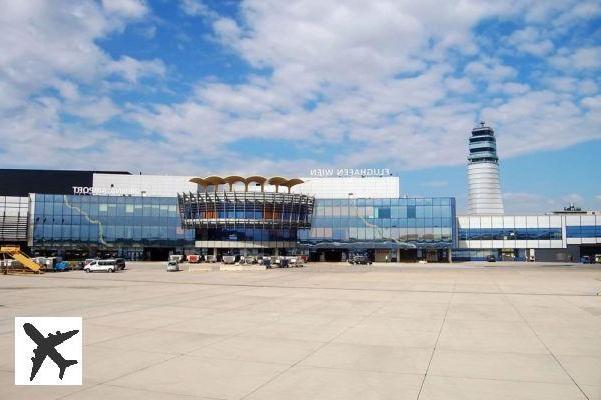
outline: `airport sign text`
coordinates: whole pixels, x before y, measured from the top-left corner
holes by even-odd
[[[73,195],[111,195],[116,196],[133,195],[138,194],[136,190],[132,188],[114,188],[93,187],[73,186]]]
[[[388,176],[392,175],[391,174],[390,169],[386,168],[320,168],[318,169],[310,169],[310,177],[363,177]]]

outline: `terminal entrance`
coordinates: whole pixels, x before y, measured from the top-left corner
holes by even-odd
[[[417,249],[403,249],[399,250],[398,262],[416,262],[417,260]]]

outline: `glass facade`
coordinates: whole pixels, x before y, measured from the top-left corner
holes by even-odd
[[[562,240],[562,228],[461,228],[458,230],[459,240]]]
[[[450,198],[350,199],[316,199],[311,229],[299,231],[299,238],[302,244],[326,248],[336,242],[337,247],[369,247],[426,248],[451,247],[453,243],[453,235],[455,223],[455,198]]]
[[[348,247],[446,248],[452,247],[455,228],[455,200],[451,198],[353,199],[317,199],[311,208],[302,203],[288,210],[288,205],[280,210],[269,205],[259,209],[254,202],[251,208],[241,203],[230,207],[196,210],[214,213],[205,215],[183,212],[181,217],[178,208],[178,198],[172,197],[86,196],[34,194],[32,198],[34,210],[33,231],[33,246],[39,248],[87,248],[110,249],[133,247],[194,247],[195,240],[205,241],[256,242],[262,241],[283,242],[297,242],[303,245],[325,247],[334,243],[344,243]],[[186,229],[182,228],[182,217],[189,219]],[[310,216],[304,213],[311,210]]]
[[[71,247],[109,249],[124,247],[171,247],[194,246],[194,230],[182,230],[177,205],[177,198],[172,197],[89,196],[32,194],[34,211],[33,232],[33,247]]]
[[[566,226],[566,238],[601,238],[601,225],[584,225],[580,226]]]

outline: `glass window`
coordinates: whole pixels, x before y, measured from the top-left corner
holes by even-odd
[[[386,219],[390,219],[391,217],[391,211],[390,207],[381,207],[377,208],[377,218]]]

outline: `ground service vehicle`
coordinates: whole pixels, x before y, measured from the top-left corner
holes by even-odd
[[[107,260],[94,260],[85,266],[84,265],[84,270],[86,273],[98,271],[102,271],[111,273],[121,269],[115,259],[109,259]]]
[[[187,259],[189,263],[199,263],[200,261],[200,256],[196,254],[191,254],[187,256]]]
[[[349,262],[350,264],[354,264],[371,265],[372,263],[368,255],[364,254],[354,254],[349,257]]]
[[[167,261],[175,261],[179,263],[183,262],[184,260],[184,255],[174,254],[169,256],[169,260]]]
[[[236,260],[236,256],[234,255],[224,255],[222,258],[222,262],[225,264],[235,264]]]

